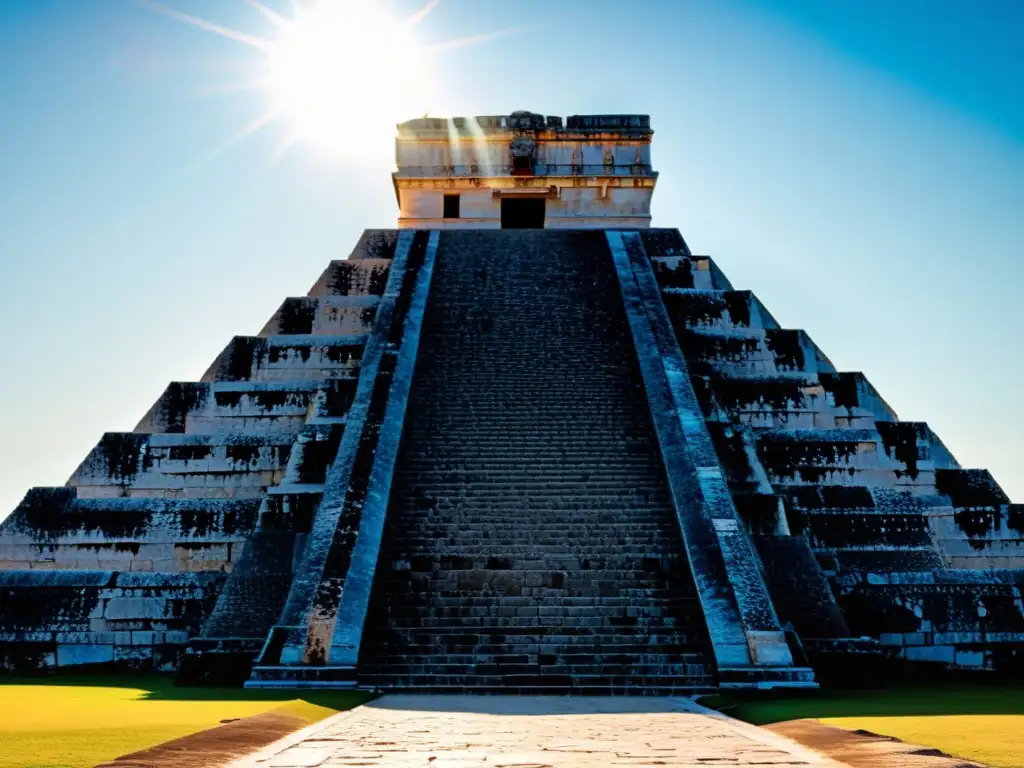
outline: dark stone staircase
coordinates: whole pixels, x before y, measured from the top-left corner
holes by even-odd
[[[683,692],[715,685],[705,650],[704,620],[683,549],[604,232],[477,232],[441,239],[391,499],[388,526],[363,639],[358,675],[362,685],[389,689],[647,693]]]

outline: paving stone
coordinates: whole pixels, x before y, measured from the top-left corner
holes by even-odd
[[[440,241],[392,495],[392,506],[360,663],[360,682],[373,687],[446,689],[515,688],[681,691],[714,685],[704,657],[704,626],[674,515],[611,258],[602,232],[467,232]]]
[[[423,696],[389,695],[320,723],[276,742],[252,757],[234,763],[231,768],[281,768],[351,766],[392,766],[546,768],[633,766],[761,766],[823,768],[840,768],[840,764],[772,733],[707,710],[684,698],[652,697]]]

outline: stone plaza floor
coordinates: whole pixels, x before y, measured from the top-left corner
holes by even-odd
[[[350,711],[339,714],[274,743],[250,757],[232,764],[231,768],[308,768],[344,766],[422,766],[432,768],[547,768],[615,766],[806,766],[838,768],[838,763],[779,736],[706,709],[683,697],[570,697],[422,695],[387,695]]]

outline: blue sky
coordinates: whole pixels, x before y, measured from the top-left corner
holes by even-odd
[[[662,172],[654,202],[655,226],[679,227],[695,251],[712,255],[737,287],[753,289],[785,326],[805,328],[841,370],[863,370],[904,420],[927,420],[965,466],[988,466],[1015,500],[1024,502],[1023,300],[1024,252],[1024,6],[1015,0],[814,0],[781,2],[732,0],[521,0],[515,3],[443,0],[414,30],[426,44],[512,28],[511,34],[436,55],[434,113],[485,114],[524,109],[555,114],[644,111],[653,115],[655,166]],[[7,332],[0,379],[0,517],[33,485],[61,485],[105,430],[131,430],[170,380],[195,380],[234,334],[255,333],[286,295],[303,295],[329,260],[347,255],[362,228],[392,226],[396,213],[387,157],[366,150],[333,155],[301,141],[282,154],[283,121],[216,151],[268,107],[267,93],[226,89],[263,64],[262,53],[129,0],[5,0],[0,19],[0,324]],[[172,7],[257,36],[274,30],[245,0],[166,0]],[[421,3],[392,0],[396,15],[413,13]],[[366,123],[355,103],[350,120]],[[287,13],[288,0],[267,4]]]

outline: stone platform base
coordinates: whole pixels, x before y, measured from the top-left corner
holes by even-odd
[[[706,709],[687,699],[670,697],[493,697],[390,695],[328,719],[274,743],[256,755],[233,763],[231,768],[287,768],[297,766],[393,766],[428,765],[436,768],[486,766],[544,766],[548,768],[583,768],[614,765],[733,766],[771,765],[775,768],[838,768],[842,765],[780,736]]]
[[[245,682],[245,688],[280,688],[285,689],[304,688],[351,689],[357,687],[355,668],[350,666],[311,666],[261,665],[253,668],[251,678]]]

